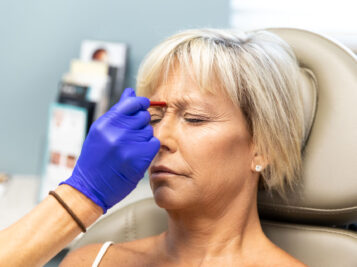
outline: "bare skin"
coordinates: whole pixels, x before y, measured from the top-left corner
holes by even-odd
[[[259,173],[255,171],[256,164],[266,167],[266,162],[256,151],[241,110],[237,107],[220,90],[215,94],[202,92],[188,76],[177,71],[170,76],[170,80],[157,89],[150,99],[169,103],[167,108],[157,108],[150,110],[155,135],[161,142],[161,149],[154,159],[149,170],[151,187],[157,205],[167,210],[169,217],[169,226],[167,232],[157,236],[111,246],[99,266],[306,266],[273,244],[263,233],[257,211],[257,192]],[[91,266],[100,248],[100,243],[79,249],[67,256],[61,266]],[[162,170],[162,165],[172,170]]]
[[[48,196],[35,208],[17,222],[4,230],[0,231],[0,265],[13,267],[20,266],[42,266],[52,258],[82,231],[65,209],[52,196]],[[55,191],[75,213],[87,227],[99,218],[103,212],[101,208],[77,190],[67,185],[61,185]]]

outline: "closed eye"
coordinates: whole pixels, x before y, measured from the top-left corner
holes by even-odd
[[[187,122],[196,124],[205,122],[206,120],[195,118],[185,118],[185,119]]]
[[[161,119],[155,118],[156,119],[151,119],[150,122],[151,125],[155,124],[160,122]]]

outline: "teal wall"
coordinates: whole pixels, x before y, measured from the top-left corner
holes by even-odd
[[[64,73],[68,71],[69,63],[72,58],[78,57],[81,40],[86,39],[94,39],[110,41],[126,42],[130,46],[128,72],[126,86],[135,86],[135,76],[140,62],[146,53],[155,45],[168,36],[179,30],[188,28],[207,27],[227,28],[229,24],[229,0],[182,0],[178,1],[162,0],[143,1],[133,0],[74,0],[53,0],[13,1],[5,0],[0,2],[0,80],[0,172],[7,172],[15,174],[38,174],[42,163],[42,156],[45,143],[48,109],[50,102],[55,99],[58,82]]]

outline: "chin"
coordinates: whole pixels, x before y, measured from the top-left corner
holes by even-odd
[[[166,186],[159,186],[153,190],[153,196],[157,205],[162,208],[169,210],[180,209],[184,208],[186,206],[187,202],[182,194],[179,194],[172,189]]]

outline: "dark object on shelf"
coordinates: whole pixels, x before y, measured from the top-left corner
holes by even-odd
[[[87,86],[83,86],[62,82],[60,84],[59,94],[57,100],[58,103],[67,104],[71,105],[85,108],[87,111],[87,128],[86,133],[88,134],[90,127],[94,120],[94,114],[96,106],[96,104],[97,103],[86,100],[86,97],[88,92],[88,88]]]
[[[59,98],[71,99],[75,100],[79,100],[81,101],[86,99],[88,92],[88,86],[84,86],[78,85],[71,83],[61,82],[59,85]]]

